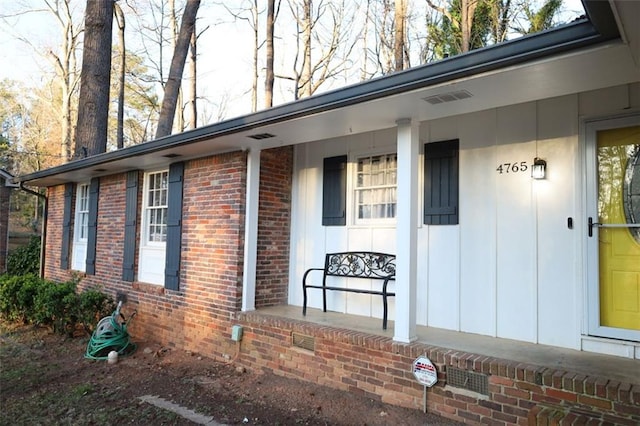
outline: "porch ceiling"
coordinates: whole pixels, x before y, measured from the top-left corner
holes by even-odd
[[[640,2],[615,1],[613,14],[622,37],[592,45],[596,35],[589,33],[585,26],[575,25],[564,31],[552,31],[536,36],[485,49],[445,61],[299,101],[151,142],[77,161],[18,178],[29,185],[48,186],[71,181],[86,181],[92,177],[111,174],[133,169],[147,169],[164,166],[172,162],[219,153],[256,148],[264,149],[304,143],[394,127],[397,119],[410,118],[417,121],[429,120],[640,81],[640,31],[635,24],[640,16]],[[425,98],[464,90],[472,96],[465,99],[432,105]],[[583,37],[584,42],[575,46],[565,34]],[[249,136],[267,133],[275,136],[257,140]],[[527,42],[532,46],[528,52]]]

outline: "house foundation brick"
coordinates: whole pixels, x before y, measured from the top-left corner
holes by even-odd
[[[305,368],[323,363],[322,378],[315,379],[295,369],[286,369],[287,375],[335,387],[336,381],[353,392],[405,407],[422,410],[423,388],[413,377],[411,366],[415,357],[427,353],[439,372],[440,381],[428,390],[427,411],[472,424],[519,425],[640,424],[640,404],[631,401],[635,389],[631,384],[612,381],[599,377],[582,376],[572,371],[555,370],[551,372],[534,365],[520,364],[514,368],[513,361],[487,357],[481,362],[472,354],[424,345],[419,343],[399,344],[388,338],[307,323],[301,321],[262,315],[257,311],[238,314],[238,321],[246,327],[268,327],[271,321],[278,324],[284,335],[296,332],[315,338],[316,348],[324,348],[313,352],[293,347],[289,338],[269,342],[268,354],[277,349],[286,352],[304,351],[307,358]],[[494,371],[488,378],[492,390],[487,396],[450,386],[446,381],[447,366],[459,367],[464,364],[468,370],[478,373]],[[270,371],[283,370],[281,363],[271,363],[270,357],[250,359],[254,368]],[[588,395],[583,387],[575,383],[592,382],[601,384],[607,398]],[[561,378],[553,382],[551,376]],[[243,345],[254,344],[243,341]],[[388,347],[394,351],[384,351]],[[241,354],[239,362],[244,362]],[[517,371],[521,372],[519,380]]]

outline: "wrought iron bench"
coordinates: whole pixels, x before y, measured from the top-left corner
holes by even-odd
[[[306,315],[307,301],[307,288],[313,288],[322,289],[323,297],[323,311],[327,312],[326,294],[328,290],[377,295],[383,296],[383,329],[387,329],[388,304],[387,298],[396,294],[387,290],[389,281],[395,281],[396,259],[395,255],[375,252],[341,252],[326,254],[324,268],[310,268],[304,273],[302,282],[303,290],[303,315]],[[359,278],[377,280],[382,281],[382,286],[380,290],[359,289],[327,285],[327,277]],[[307,279],[312,271],[323,271],[322,284],[308,284]],[[334,279],[329,281],[333,283]]]

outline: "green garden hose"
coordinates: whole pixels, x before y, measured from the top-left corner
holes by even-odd
[[[124,356],[131,354],[135,351],[136,345],[130,342],[127,330],[128,321],[121,323],[117,321],[121,305],[121,303],[111,317],[106,317],[101,320],[96,327],[89,342],[84,356],[89,359],[100,360],[106,360],[110,351],[116,351],[119,355]],[[129,322],[133,317],[135,313],[129,318]]]

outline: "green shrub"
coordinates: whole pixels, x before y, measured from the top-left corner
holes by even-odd
[[[25,275],[6,275],[0,276],[0,315],[10,321],[19,321],[52,327],[55,332],[62,334],[72,334],[80,324],[90,334],[100,318],[111,315],[115,309],[115,303],[112,297],[96,289],[89,289],[80,293],[76,293],[77,281],[58,283],[42,279],[32,274]]]
[[[74,327],[76,323],[75,312],[75,307],[77,303],[76,286],[76,282],[65,282],[60,284],[49,282],[36,295],[34,301],[35,314],[34,321],[36,324],[52,326],[54,331],[60,333],[64,333],[67,327]]]
[[[21,286],[18,290],[17,295],[17,303],[16,308],[22,315],[23,322],[35,322],[38,315],[37,306],[35,305],[35,301],[39,294],[44,291],[48,285],[48,283],[35,274],[26,274],[28,275],[18,276],[22,278]]]
[[[116,305],[112,297],[105,294],[96,289],[88,289],[79,294],[77,317],[78,322],[82,324],[87,333],[91,334],[97,323],[102,318],[110,315],[116,310]]]
[[[2,275],[0,278],[0,315],[7,320],[12,321],[27,320],[23,317],[24,313],[18,308],[18,292],[22,287],[23,281],[23,277],[18,276]]]
[[[40,267],[40,237],[36,236],[32,236],[28,244],[17,248],[8,253],[6,266],[8,274],[13,275],[38,274]]]
[[[31,274],[26,275],[3,275],[0,279],[0,315],[11,321],[21,321],[25,323],[33,322],[35,315],[34,301],[37,294],[44,283],[38,276]]]

